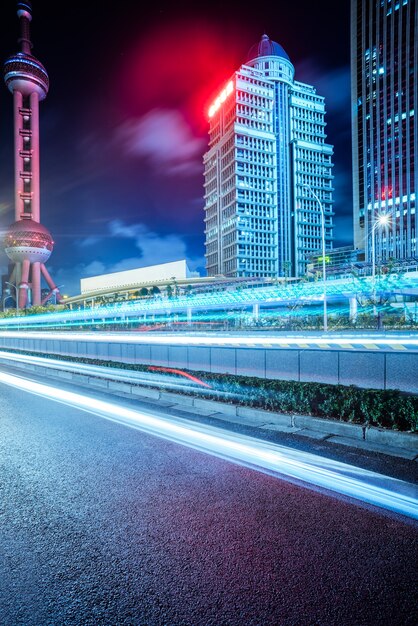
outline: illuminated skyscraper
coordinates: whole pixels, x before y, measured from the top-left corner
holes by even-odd
[[[21,34],[19,41],[22,50],[6,60],[4,67],[5,83],[13,95],[14,125],[15,202],[15,221],[9,228],[4,237],[4,246],[7,255],[14,264],[8,283],[15,286],[19,308],[24,308],[30,304],[39,305],[55,292],[59,301],[59,293],[44,264],[50,256],[54,243],[50,233],[40,222],[40,178],[39,155],[39,101],[46,97],[49,86],[49,80],[45,68],[31,53],[32,45],[30,40],[31,2],[17,2],[17,14],[19,18]],[[41,299],[41,274],[50,288],[45,298]]]
[[[417,122],[418,94],[417,68],[418,64],[418,14],[415,0],[352,0],[351,8],[352,50],[353,169],[354,191],[354,240],[356,248],[365,248],[369,262],[372,256],[372,236],[375,237],[375,261],[391,258],[404,259],[418,256],[416,225],[416,197],[418,182],[416,151],[418,143],[418,126]],[[388,213],[391,219],[385,228],[378,227],[377,218],[381,213]]]
[[[204,155],[205,175],[205,208],[206,260],[208,275],[277,277],[278,276],[305,276],[308,256],[322,248],[322,209],[324,213],[326,249],[332,248],[332,146],[325,143],[324,98],[316,94],[315,88],[294,80],[294,66],[281,46],[264,34],[261,41],[251,48],[247,60],[226,84],[209,110],[210,128],[209,151]]]

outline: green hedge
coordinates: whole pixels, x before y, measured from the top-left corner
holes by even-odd
[[[335,385],[320,383],[276,380],[226,374],[219,374],[190,370],[182,370],[207,383],[212,389],[205,389],[205,397],[231,403],[269,410],[277,412],[303,414],[334,419],[341,421],[405,431],[418,431],[418,396],[405,394],[397,390],[381,390],[365,389],[352,386]],[[145,365],[57,355],[43,354],[19,350],[11,350],[19,353],[47,357],[51,357],[63,360],[147,372],[150,368]],[[187,392],[195,395],[202,395],[198,387],[195,392]],[[181,375],[179,379],[186,380]]]
[[[216,390],[230,392],[236,396],[234,402],[277,412],[306,414],[318,417],[325,417],[342,421],[407,431],[418,431],[418,397],[404,394],[397,390],[378,390],[364,389],[353,386],[334,385],[321,383],[273,380],[237,376],[208,374],[203,372],[195,373],[205,382],[212,385]]]

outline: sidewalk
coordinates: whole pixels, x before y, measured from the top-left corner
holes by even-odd
[[[132,387],[131,395],[146,399],[148,403],[152,399],[157,406],[171,407],[191,415],[200,415],[224,422],[239,424],[265,430],[275,431],[302,436],[317,440],[326,440],[330,442],[414,461],[418,461],[418,435],[376,428],[363,428],[358,425],[300,415],[293,415],[274,413],[269,411],[187,396],[170,392],[160,392],[137,387]]]

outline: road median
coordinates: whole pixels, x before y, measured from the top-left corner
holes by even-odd
[[[130,381],[114,380],[115,373],[103,366],[99,375],[70,371],[71,364],[64,361],[60,364],[38,365],[21,361],[11,363],[5,356],[0,355],[0,364],[26,371],[31,374],[35,374],[107,392],[113,395],[121,394],[125,397],[131,396],[139,401],[152,402],[169,407],[184,407],[189,415],[213,415],[216,419],[226,422],[238,423],[266,430],[274,430],[317,439],[326,439],[334,443],[356,447],[370,451],[418,461],[418,434],[385,429],[337,421],[332,419],[322,418],[299,414],[278,412],[245,406],[232,403],[230,399],[226,402],[169,391],[152,388]]]

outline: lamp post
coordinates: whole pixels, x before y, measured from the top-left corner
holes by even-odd
[[[371,246],[372,268],[372,293],[373,307],[374,315],[376,315],[376,305],[375,301],[376,295],[376,258],[375,241],[375,237],[376,229],[380,226],[385,226],[389,224],[390,220],[390,214],[386,213],[382,213],[377,215],[374,220],[372,225],[371,232]]]
[[[14,289],[15,289],[15,296],[16,310],[17,314],[19,312],[18,293],[18,287],[14,284],[7,281],[5,281],[5,284]],[[4,311],[4,306],[5,298],[3,300],[3,309]]]
[[[316,199],[319,205],[321,214],[321,230],[322,252],[322,260],[323,282],[323,322],[324,332],[328,332],[327,305],[327,300],[326,277],[326,257],[325,234],[325,217],[324,208],[322,203],[318,196],[313,190],[310,185],[304,183],[303,187],[307,188],[311,192],[312,196]]]

